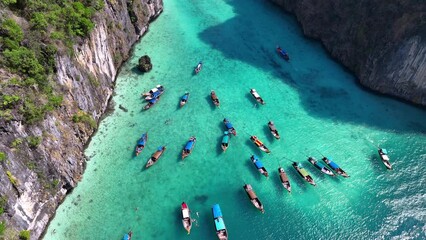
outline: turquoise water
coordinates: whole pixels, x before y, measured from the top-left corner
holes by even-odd
[[[426,238],[426,182],[425,173],[426,111],[364,90],[356,83],[356,79],[328,56],[319,43],[305,38],[293,17],[285,14],[267,1],[253,0],[192,0],[188,1],[164,0],[165,11],[151,26],[150,31],[135,48],[134,56],[123,68],[117,80],[114,113],[103,120],[86,153],[90,158],[82,181],[59,208],[43,239],[119,239],[130,229],[134,231],[133,239],[216,239],[211,211],[212,204],[220,203],[230,239],[329,239]],[[306,161],[306,155],[321,156],[318,151],[333,158],[351,177],[347,179],[323,176]],[[165,85],[166,91],[158,104],[148,111],[140,111],[144,104],[138,95],[158,84]],[[238,135],[232,138],[228,149],[224,154],[220,148],[224,117],[228,117],[236,128]],[[183,200],[187,202],[196,221],[189,237],[181,224],[180,205]],[[302,181],[286,158],[301,162],[317,182],[317,188]],[[243,189],[244,182],[251,184],[265,207],[265,215],[261,213],[250,204]],[[134,70],[138,57],[148,53],[154,65],[153,70],[143,75]],[[376,149],[371,142],[387,149],[395,170],[388,171],[379,160]],[[147,171],[142,168],[159,145],[168,145],[164,156]],[[279,164],[285,168],[292,184],[292,194],[287,193],[279,182],[277,171]],[[251,154],[259,155],[270,174],[269,179],[260,175],[249,160]],[[192,154],[182,162],[179,154],[191,135],[197,136],[197,143]],[[149,136],[148,145],[137,158],[133,154],[135,144],[142,133],[148,131]],[[270,155],[262,153],[249,141],[250,134],[256,135],[272,150]],[[273,119],[282,136],[282,140],[274,140],[267,128],[268,119]],[[289,51],[291,62],[286,62],[276,54],[275,47],[278,43]],[[255,87],[267,104],[257,106],[248,91]],[[213,107],[209,95],[213,88],[222,102],[220,109]],[[180,110],[179,100],[186,90],[191,94],[188,103]],[[191,73],[199,60],[203,60],[204,68],[197,76]],[[130,110],[125,112],[118,108],[119,104]]]

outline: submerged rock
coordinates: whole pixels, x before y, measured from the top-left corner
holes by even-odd
[[[139,59],[138,69],[143,72],[147,72],[151,70],[152,69],[152,65],[150,57],[147,55],[145,55],[140,58]]]

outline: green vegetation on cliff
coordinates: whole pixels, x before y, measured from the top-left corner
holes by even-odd
[[[14,119],[22,120],[27,124],[31,124],[43,119],[46,113],[60,106],[62,102],[62,97],[59,89],[56,85],[52,75],[55,71],[55,57],[57,53],[72,53],[72,45],[80,41],[90,33],[94,26],[92,19],[95,12],[103,8],[104,1],[100,0],[85,0],[81,1],[67,0],[62,1],[50,0],[0,0],[0,8],[6,10],[0,13],[0,68],[10,73],[0,77],[0,117],[7,122]]]

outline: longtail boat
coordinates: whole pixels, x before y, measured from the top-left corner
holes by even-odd
[[[196,137],[192,136],[188,141],[185,146],[183,150],[182,151],[182,160],[190,154],[191,154],[192,151],[195,146],[196,141]]]
[[[226,151],[229,145],[229,142],[230,136],[228,131],[226,131],[225,130],[224,135],[222,139],[221,146],[223,151]]]
[[[197,74],[201,71],[203,63],[201,62],[203,61],[199,61],[199,62],[195,68],[194,70],[195,74]]]
[[[136,156],[138,156],[140,153],[144,148],[148,139],[148,135],[147,133],[143,133],[139,140],[138,139],[137,145],[135,151]]]
[[[152,94],[160,89],[164,89],[165,88],[161,85],[157,85],[156,87],[147,92],[141,94],[141,97],[146,97],[152,95]]]
[[[316,186],[316,184],[313,179],[309,174],[302,166],[302,165],[294,161],[292,165],[297,172],[298,172],[301,177],[309,183],[314,186]]]
[[[291,187],[289,179],[286,173],[282,167],[280,167],[279,166],[278,171],[280,178],[280,180],[285,189],[287,189],[288,192],[291,192]]]
[[[350,176],[341,168],[334,162],[333,162],[331,158],[328,158],[324,156],[322,159],[333,171],[346,178]]]
[[[280,136],[277,129],[276,128],[273,122],[274,121],[269,121],[268,124],[269,129],[272,134],[276,139],[280,139]]]
[[[212,208],[212,211],[214,219],[216,234],[219,240],[226,240],[228,239],[228,235],[226,227],[224,222],[223,217],[219,204],[215,204]]]
[[[187,102],[189,98],[189,92],[186,92],[181,98],[180,103],[180,107],[183,107]]]
[[[220,107],[220,102],[215,92],[215,91],[212,90],[211,93],[211,99],[214,105],[218,107]]]
[[[256,137],[258,136],[254,136],[254,135],[250,137],[250,140],[262,151],[267,152],[265,153],[270,153],[270,150]]]
[[[191,229],[192,225],[192,220],[190,216],[190,210],[188,206],[185,202],[182,202],[181,206],[182,216],[182,223],[184,227],[188,234],[190,234]]]
[[[223,122],[224,122],[226,128],[229,132],[235,136],[237,135],[235,128],[233,126],[229,120],[230,119],[224,118]]]
[[[263,205],[258,198],[255,193],[250,184],[245,184],[243,187],[246,192],[247,195],[250,200],[255,207],[263,213],[264,213],[264,209]]]
[[[316,159],[312,157],[308,157],[308,161],[312,164],[320,171],[324,174],[331,176],[335,176],[335,174],[325,166],[321,163],[316,160]]]
[[[290,59],[288,53],[283,49],[279,46],[277,46],[276,49],[277,51],[280,55],[281,56],[287,61],[291,60]]]
[[[253,162],[255,166],[261,174],[262,174],[266,177],[270,176],[269,175],[266,169],[263,165],[263,164],[260,160],[258,156],[254,155],[251,156],[251,161]]]
[[[132,236],[132,231],[129,231],[127,234],[126,233],[122,239],[123,240],[131,240]]]
[[[251,89],[250,92],[253,97],[254,97],[257,102],[263,105],[265,104],[264,100],[263,100],[256,90],[257,89]]]
[[[392,166],[389,160],[390,160],[388,156],[388,154],[386,150],[386,149],[379,148],[378,151],[380,157],[383,163],[386,167],[387,169],[391,170],[392,168]]]
[[[165,146],[161,146],[159,147],[158,147],[157,151],[153,154],[152,155],[146,164],[146,168],[148,168],[156,163],[162,155],[166,149],[166,147]]]

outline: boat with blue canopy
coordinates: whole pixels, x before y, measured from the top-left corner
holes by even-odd
[[[196,141],[196,137],[192,136],[188,141],[185,146],[183,150],[182,151],[182,160],[190,154],[191,154],[193,149],[195,146]]]
[[[219,239],[220,240],[226,240],[228,239],[228,235],[226,227],[224,222],[223,217],[219,204],[215,204],[212,208],[212,212],[213,214],[216,232],[217,236]]]
[[[291,60],[290,59],[288,54],[286,50],[283,49],[279,46],[277,46],[276,49],[277,51],[280,55],[281,56],[287,61]]]
[[[292,165],[294,168],[302,178],[312,185],[315,186],[316,186],[316,184],[312,177],[310,175],[303,167],[300,163],[294,162],[293,161]]]
[[[142,97],[146,97],[152,95],[155,91],[156,93],[159,89],[163,89],[164,91],[164,87],[161,85],[157,85],[156,87],[152,89],[147,92],[141,94]]]
[[[270,176],[269,175],[266,169],[263,164],[260,160],[258,156],[254,155],[251,156],[251,161],[253,162],[257,170],[266,177]]]
[[[392,169],[392,164],[391,166],[390,160],[388,156],[387,150],[385,149],[379,148],[378,151],[380,157],[383,163],[386,167],[386,168],[390,170]]]
[[[158,147],[157,151],[153,154],[152,155],[146,164],[146,168],[148,168],[156,163],[163,154],[166,149],[166,147],[165,146],[161,146],[159,147]]]
[[[138,141],[137,144],[135,151],[136,156],[138,156],[140,153],[144,148],[148,139],[148,136],[147,131],[145,134],[144,132]]]
[[[181,98],[180,103],[180,107],[183,107],[187,102],[189,98],[189,92],[186,92]]]
[[[229,145],[229,143],[230,135],[228,131],[226,131],[225,130],[224,135],[222,139],[221,146],[223,151],[226,151]]]
[[[250,200],[255,207],[263,213],[264,213],[264,209],[263,205],[258,198],[253,189],[251,185],[249,184],[245,184],[243,187],[246,192],[247,195]]]
[[[223,123],[224,123],[226,128],[229,132],[235,136],[237,135],[235,134],[237,134],[235,129],[232,124],[229,120],[230,119],[224,118]]]
[[[350,176],[341,168],[334,162],[333,162],[331,157],[325,157],[325,155],[322,159],[333,171],[346,178]]]
[[[324,165],[316,160],[314,157],[308,157],[308,161],[312,164],[320,171],[324,174],[331,176],[335,176],[335,174]]]

